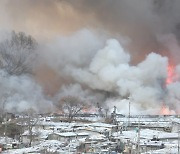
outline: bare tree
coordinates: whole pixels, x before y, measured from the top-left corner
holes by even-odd
[[[0,68],[4,70],[10,74],[11,75],[20,75],[24,73],[30,73],[32,70],[31,64],[33,59],[35,56],[35,52],[34,52],[37,46],[37,44],[35,40],[30,36],[28,36],[24,33],[22,32],[16,33],[13,31],[8,39],[5,40],[0,43]]]
[[[21,120],[20,123],[23,128],[24,125],[24,128],[25,126],[28,132],[29,140],[29,146],[30,148],[34,139],[34,136],[33,129],[36,125],[37,124],[39,119],[38,120],[38,116],[35,111],[31,108],[29,109],[28,109],[22,113],[21,114],[22,118],[21,116]],[[23,131],[21,128],[21,132],[20,137],[22,142],[22,135]]]
[[[80,113],[80,112],[85,106],[84,102],[79,98],[74,96],[65,96],[67,97],[63,97],[60,101],[60,105],[59,106],[63,111],[64,113],[68,115],[68,121],[71,122],[72,122],[73,118],[79,113]]]
[[[37,124],[38,120],[37,114],[34,113],[36,112],[32,109],[29,109],[27,113],[28,113],[28,128],[30,137],[29,135],[30,139],[29,144],[30,148],[33,140],[33,127]]]

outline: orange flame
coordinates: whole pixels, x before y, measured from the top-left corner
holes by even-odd
[[[168,75],[166,81],[166,85],[171,84],[173,82],[174,72],[174,66],[173,65],[169,65],[167,69]]]
[[[167,72],[166,85],[168,85],[174,82],[175,76],[175,70],[173,69],[175,69],[173,65],[169,64],[167,68]],[[163,115],[174,115],[175,113],[175,111],[171,110],[167,105],[163,103],[161,107],[160,114]]]
[[[163,104],[162,105],[160,113],[162,115],[172,115],[176,113],[172,110],[170,110],[170,109],[167,105]]]

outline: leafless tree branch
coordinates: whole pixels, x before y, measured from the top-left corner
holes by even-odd
[[[32,66],[31,66],[33,58],[35,58],[35,52],[34,52],[37,46],[37,44],[35,40],[30,36],[28,36],[24,33],[22,32],[16,33],[13,31],[10,38],[1,42],[0,43],[0,68],[4,70],[10,74],[11,75],[20,75],[26,73],[31,73],[32,69]]]

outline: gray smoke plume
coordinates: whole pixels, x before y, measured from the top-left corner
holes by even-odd
[[[127,45],[129,50],[133,56],[132,61],[136,63],[140,61],[150,52],[155,51],[164,55],[172,56],[177,64],[177,56],[171,55],[171,51],[162,43],[161,38],[167,35],[171,34],[177,41],[179,43],[180,34],[179,29],[180,21],[179,17],[180,11],[179,7],[180,5],[180,0],[175,0],[171,1],[167,0],[115,0],[111,1],[107,0],[76,0],[78,1],[70,0],[40,0],[36,1],[32,0],[26,0],[22,1],[18,0],[1,0],[0,5],[0,9],[1,11],[0,16],[1,28],[9,28],[30,33],[37,38],[48,39],[61,34],[68,34],[81,29],[85,27],[93,29],[99,32],[103,30],[107,34],[117,38],[120,36],[130,37],[131,43]],[[179,51],[174,53],[179,54]]]
[[[180,20],[179,16],[180,12],[180,0],[175,0],[171,1],[165,0],[115,0],[111,1],[107,0],[45,0],[0,0],[0,31],[11,31],[12,29],[18,31],[23,31],[34,36],[37,40],[39,44],[38,51],[39,55],[35,73],[31,76],[21,76],[15,80],[15,82],[24,81],[22,85],[27,82],[31,83],[27,89],[29,95],[33,90],[37,95],[32,97],[28,96],[24,86],[14,90],[18,92],[12,97],[13,99],[8,98],[8,108],[16,108],[16,104],[20,103],[22,108],[25,100],[33,106],[37,106],[36,102],[43,102],[48,103],[51,107],[51,100],[49,103],[49,96],[52,101],[56,101],[65,95],[72,94],[90,100],[94,100],[91,102],[105,102],[106,105],[112,107],[113,105],[120,106],[128,103],[130,96],[132,102],[134,111],[140,111],[145,110],[149,113],[159,113],[163,103],[169,106],[170,110],[178,109],[178,104],[180,97],[177,92],[180,72],[179,67],[180,47],[179,43],[180,37]],[[165,85],[168,75],[167,71],[168,63],[175,65],[175,78],[173,84]],[[9,75],[6,80],[10,81],[15,79]],[[119,111],[126,113],[127,109],[123,109]],[[16,84],[9,89],[17,86]],[[9,103],[14,101],[15,103]]]

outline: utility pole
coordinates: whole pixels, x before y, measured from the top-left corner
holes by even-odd
[[[129,109],[128,122],[128,126],[130,126],[130,110],[131,108],[130,107],[131,103],[129,99]]]
[[[116,124],[117,120],[116,119],[116,106],[114,106],[113,117],[113,124]]]
[[[140,154],[140,118],[139,116],[138,127],[138,145],[137,154]]]
[[[179,137],[180,139],[180,135],[179,124],[178,126],[178,154],[180,154],[180,142]]]
[[[6,145],[7,143],[7,112],[5,112],[5,116],[4,127],[4,134]]]

